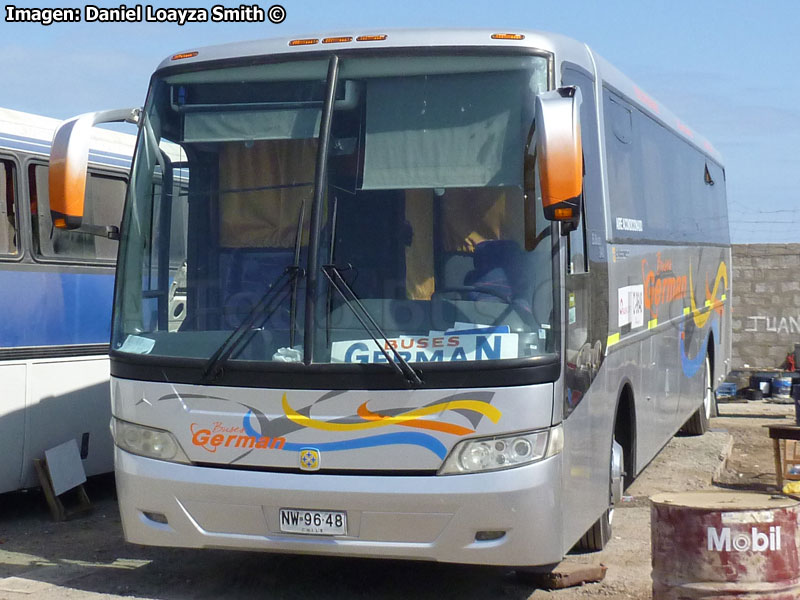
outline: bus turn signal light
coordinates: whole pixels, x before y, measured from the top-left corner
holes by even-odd
[[[179,60],[194,57],[198,55],[198,51],[194,51],[192,52],[188,52],[180,53],[176,54],[171,57],[171,60]]]
[[[383,34],[378,35],[364,35],[356,37],[356,41],[360,42],[369,41],[383,41],[387,39],[387,35]]]
[[[491,35],[491,39],[508,40],[522,40],[526,37],[522,34],[502,33],[496,33]]]
[[[289,46],[296,46],[311,45],[319,43],[319,39],[313,38],[309,38],[307,39],[297,39],[289,41]]]
[[[341,43],[352,42],[353,40],[352,36],[345,37],[332,37],[324,38],[322,41],[323,44],[334,43]]]

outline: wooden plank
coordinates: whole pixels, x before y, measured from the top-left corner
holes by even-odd
[[[782,490],[783,486],[783,469],[781,461],[781,457],[780,438],[773,438],[773,450],[777,484],[778,490]]]
[[[36,471],[47,502],[51,512],[52,516],[55,521],[62,521],[66,520],[66,513],[63,505],[54,491],[50,477],[46,467],[46,462],[42,459],[34,459],[34,466]]]
[[[795,425],[781,424],[778,425],[774,424],[763,425],[769,430],[769,437],[773,439],[781,439],[800,440],[800,426]]]
[[[34,466],[37,474],[52,516],[55,521],[64,521],[85,512],[90,512],[93,508],[86,492],[83,484],[78,485],[77,487],[67,491],[59,496],[55,493],[47,467],[46,460],[42,459],[34,459]],[[62,501],[62,497],[67,497],[75,496],[77,501],[73,506],[66,507]]]
[[[593,583],[603,581],[608,568],[603,564],[579,564],[568,561],[563,561],[548,571],[518,571],[518,575],[526,581],[535,585],[541,589],[563,589],[582,585],[586,583]]]

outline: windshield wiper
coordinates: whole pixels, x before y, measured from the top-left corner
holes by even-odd
[[[381,351],[389,364],[412,385],[419,386],[423,385],[423,381],[418,373],[408,363],[390,342],[386,335],[357,296],[352,288],[342,276],[339,268],[335,265],[331,264],[321,266],[322,271],[332,286],[342,297],[350,310]],[[374,334],[367,322],[369,323],[383,340],[383,346]]]
[[[292,349],[295,345],[295,335],[297,312],[297,296],[298,278],[294,277],[292,281],[291,297],[290,302],[290,343],[289,345]],[[302,200],[300,208],[298,223],[295,235],[294,246],[294,252],[293,259],[295,268],[299,268],[301,243],[302,237],[302,232],[305,215],[305,200]]]
[[[250,339],[244,340],[248,333],[253,333],[260,328],[281,304],[286,297],[277,295],[291,283],[290,298],[290,347],[294,347],[296,322],[296,300],[298,281],[303,272],[299,266],[303,224],[305,212],[305,200],[303,200],[300,207],[298,223],[295,234],[293,256],[293,264],[287,267],[269,287],[260,299],[251,309],[245,318],[208,360],[204,369],[202,377],[203,383],[208,383],[217,379],[221,373],[223,364],[237,351],[248,344]],[[260,324],[255,326],[256,320],[260,320]],[[280,283],[283,278],[289,276],[286,280]]]
[[[248,314],[207,361],[203,371],[201,382],[205,384],[212,383],[221,375],[224,363],[236,352],[246,346],[250,339],[248,335],[255,333],[283,302],[290,293],[282,294],[282,292],[302,274],[302,270],[296,263],[288,266],[268,288],[259,300],[251,309]]]

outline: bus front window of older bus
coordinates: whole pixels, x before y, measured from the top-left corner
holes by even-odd
[[[212,363],[375,363],[392,361],[391,349],[423,371],[427,364],[526,358],[556,352],[551,224],[527,204],[523,192],[523,163],[533,118],[534,96],[547,88],[547,60],[539,56],[442,56],[342,59],[338,70],[317,232],[312,231],[320,129],[328,80],[328,61],[317,59],[166,74],[152,87],[136,157],[125,221],[113,346],[120,353],[200,360],[209,369]],[[533,236],[525,227],[534,222]]]

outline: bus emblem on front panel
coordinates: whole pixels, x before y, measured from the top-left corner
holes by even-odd
[[[316,471],[320,469],[321,458],[319,450],[314,448],[304,448],[300,450],[299,457],[299,465],[301,470],[308,471]]]

